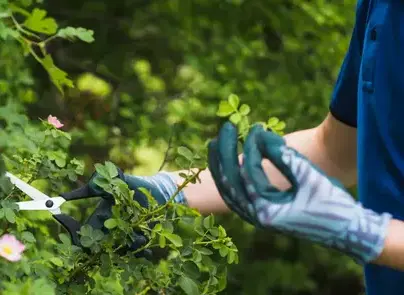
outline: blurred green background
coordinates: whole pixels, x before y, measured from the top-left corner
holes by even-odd
[[[286,132],[315,126],[323,119],[327,111],[331,92],[349,41],[355,15],[356,1],[292,0],[196,0],[192,1],[166,0],[59,0],[40,3],[35,6],[43,8],[63,26],[81,26],[95,31],[95,42],[90,44],[72,43],[59,39],[51,43],[48,49],[58,66],[68,72],[77,84],[77,89],[68,90],[63,97],[52,84],[43,68],[31,58],[24,59],[17,43],[10,41],[0,43],[0,90],[9,96],[0,96],[0,119],[18,120],[18,113],[25,112],[32,119],[45,118],[50,114],[58,116],[65,125],[64,129],[72,132],[74,142],[70,154],[86,161],[87,177],[92,171],[93,163],[109,159],[128,171],[140,175],[151,175],[158,171],[168,147],[184,145],[194,149],[200,149],[207,140],[215,136],[221,123],[216,114],[218,102],[234,92],[251,107],[253,120],[264,120],[274,115],[287,122]],[[275,233],[257,231],[233,215],[219,217],[241,251],[240,264],[231,267],[228,276],[228,289],[222,294],[321,295],[363,295],[362,271],[353,261],[333,251]],[[173,150],[169,149],[168,162],[172,160]],[[174,165],[166,165],[163,169],[175,169]]]

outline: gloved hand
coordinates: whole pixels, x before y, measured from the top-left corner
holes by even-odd
[[[352,257],[359,263],[366,263],[376,258],[382,252],[388,224],[392,216],[386,213],[380,214],[363,208],[360,203],[355,201],[352,197],[337,180],[327,177],[323,172],[297,151],[287,146],[283,138],[271,132],[266,131],[260,126],[254,126],[248,135],[243,149],[244,157],[240,168],[237,152],[237,128],[227,122],[220,131],[219,138],[209,143],[209,167],[219,191],[224,200],[231,209],[243,218],[258,227],[273,229],[310,240],[340,251]],[[280,191],[269,182],[261,164],[264,158],[269,159],[286,177],[292,185],[288,191]]]
[[[139,188],[144,188],[149,191],[158,203],[162,205],[166,203],[172,195],[176,192],[177,188],[174,178],[170,173],[164,172],[157,173],[156,175],[148,177],[138,177],[124,174],[121,169],[118,168],[119,177],[127,183],[129,188],[135,192],[134,195],[135,200],[138,201],[141,206],[146,207],[148,206],[148,201],[146,195],[139,190]],[[99,203],[93,214],[89,217],[86,223],[97,229],[101,229],[105,234],[109,230],[104,226],[104,222],[113,216],[111,210],[114,203],[112,196],[109,198],[103,198]],[[95,184],[94,180],[97,178],[98,174],[95,172],[90,179],[88,183],[88,188],[92,195],[104,195],[106,194],[100,187]],[[134,251],[146,244],[148,241],[141,231],[135,232],[135,241],[131,246],[129,250]],[[151,258],[152,253],[150,249],[147,249],[136,254],[139,257]],[[185,203],[184,193],[180,192],[175,198],[174,202]]]

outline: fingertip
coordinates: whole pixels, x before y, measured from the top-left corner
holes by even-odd
[[[280,204],[290,202],[294,197],[294,193],[296,190],[296,180],[292,172],[290,167],[283,161],[283,151],[282,147],[286,146],[286,142],[284,138],[272,132],[261,132],[256,138],[257,142],[257,146],[259,151],[262,156],[270,161],[288,180],[292,185],[292,187],[285,191],[281,191],[272,186],[267,187],[270,188],[261,194],[265,197],[265,198],[275,203]]]
[[[264,147],[268,145],[268,144],[272,147],[280,147],[286,145],[286,141],[285,138],[271,131],[268,131],[262,130],[257,137],[257,142],[259,147]]]
[[[227,121],[223,124],[222,129],[226,129],[230,130],[233,129],[237,129],[237,128],[232,122],[228,121]]]
[[[232,140],[235,138],[237,139],[238,132],[237,127],[230,122],[225,122],[219,132],[219,142],[224,141],[222,140],[228,141],[229,139]]]
[[[263,124],[259,123],[255,123],[251,128],[251,131],[254,132],[265,131]]]

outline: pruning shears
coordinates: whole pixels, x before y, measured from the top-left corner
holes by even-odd
[[[78,233],[82,225],[79,221],[68,215],[62,213],[60,208],[65,202],[74,200],[91,198],[96,197],[101,197],[105,200],[110,201],[110,207],[115,203],[113,197],[106,192],[100,189],[99,190],[94,188],[90,185],[91,181],[83,186],[72,191],[63,193],[56,197],[50,197],[19,178],[8,172],[4,175],[9,178],[12,184],[31,198],[33,201],[28,201],[16,202],[20,210],[48,210],[52,215],[67,231],[70,235],[73,244],[77,246],[81,245]],[[118,177],[123,178],[123,173],[118,169],[119,173]],[[109,218],[104,216],[103,220]],[[100,212],[100,214],[105,214],[105,212]]]

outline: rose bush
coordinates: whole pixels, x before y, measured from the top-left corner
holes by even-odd
[[[7,122],[4,135],[9,137],[24,136],[23,145],[29,144],[29,150],[17,144],[6,147],[1,168],[0,213],[0,256],[2,256],[0,274],[0,289],[2,294],[179,294],[215,294],[226,286],[226,264],[238,262],[237,249],[222,226],[215,225],[213,216],[203,217],[193,209],[170,202],[161,206],[149,195],[149,208],[143,208],[134,199],[133,193],[124,182],[116,178],[117,174],[116,167],[109,162],[96,165],[96,169],[101,177],[102,187],[113,194],[116,202],[112,210],[113,216],[105,222],[105,226],[110,229],[110,233],[106,234],[85,224],[79,231],[82,247],[72,245],[70,238],[47,212],[19,211],[14,202],[26,199],[18,189],[14,189],[5,176],[5,167],[12,173],[53,196],[67,189],[71,184],[76,182],[83,169],[83,163],[67,155],[66,150],[71,139],[69,134],[59,129],[64,125],[51,115],[47,120],[37,124],[26,121],[26,125]],[[131,238],[135,230],[143,232],[149,240],[146,245],[133,251],[119,251],[133,242]],[[150,260],[136,256],[141,250],[159,248],[157,257]],[[192,161],[191,152],[183,147],[179,152],[185,156],[181,161]],[[187,183],[196,181],[197,173],[185,177],[182,189]],[[68,205],[68,214],[77,215],[74,211],[80,209],[80,205]],[[16,130],[29,130],[16,134]],[[155,226],[150,226],[152,220]]]

